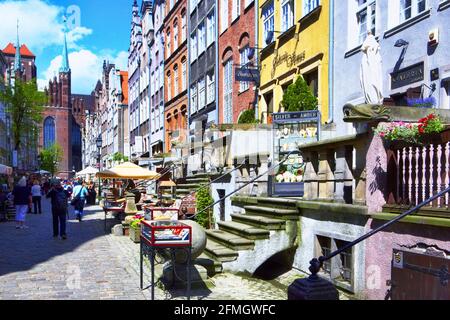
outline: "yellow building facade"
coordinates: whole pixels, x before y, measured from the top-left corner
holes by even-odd
[[[328,119],[329,81],[329,0],[262,0],[259,5],[258,20],[259,28],[260,68],[261,75],[259,97],[259,118],[264,123],[271,122],[271,113],[283,112],[280,103],[288,86],[296,80],[298,76],[303,76],[313,92],[317,96],[323,123]]]

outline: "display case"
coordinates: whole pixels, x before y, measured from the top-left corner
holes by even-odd
[[[270,194],[273,196],[296,197],[302,197],[304,192],[304,185],[303,180],[305,165],[299,146],[309,143],[318,141],[320,134],[320,111],[303,111],[301,112],[293,112],[277,113],[273,114],[274,142],[274,165],[277,166],[285,157],[289,157],[286,161],[275,169],[271,178]]]
[[[192,242],[192,227],[177,221],[142,221],[141,226],[141,240],[145,241],[149,246],[156,247],[191,247]]]

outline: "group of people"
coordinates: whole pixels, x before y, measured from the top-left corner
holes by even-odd
[[[82,223],[84,208],[86,204],[95,204],[96,193],[94,184],[92,183],[87,186],[83,180],[65,181],[63,183],[59,180],[48,181],[41,186],[38,180],[33,181],[31,188],[29,182],[26,177],[22,177],[12,191],[7,196],[2,192],[0,195],[0,202],[4,198],[13,202],[16,212],[16,229],[28,229],[25,223],[27,213],[31,213],[31,209],[34,204],[34,214],[42,214],[42,206],[41,201],[43,196],[51,200],[53,223],[53,237],[67,240],[66,227],[66,220],[68,216],[68,212],[69,203],[73,206],[76,217]]]

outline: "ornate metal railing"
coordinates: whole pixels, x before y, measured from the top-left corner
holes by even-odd
[[[413,208],[407,211],[395,218],[375,229],[355,240],[351,242],[337,250],[325,256],[322,256],[318,258],[314,258],[310,263],[309,272],[310,270],[311,274],[309,278],[313,280],[318,278],[318,274],[324,263],[325,262],[342,253],[353,247],[359,243],[363,241],[403,219],[409,215],[419,211],[422,207],[426,206],[443,197],[450,193],[450,187],[447,187],[446,189],[440,192],[428,199],[417,205]]]

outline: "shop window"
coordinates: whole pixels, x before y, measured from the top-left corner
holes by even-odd
[[[316,68],[315,70],[307,73],[303,75],[304,79],[310,88],[311,92],[313,93],[315,97],[318,97],[318,71]]]

